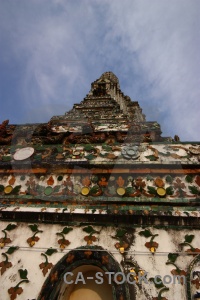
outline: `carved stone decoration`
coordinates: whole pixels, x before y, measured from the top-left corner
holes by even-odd
[[[9,121],[10,120],[6,120],[1,123],[3,124],[0,124],[0,144],[4,144],[5,145],[10,144],[10,143],[12,139],[12,135],[10,135],[7,129],[7,128]]]
[[[136,160],[140,155],[139,150],[139,146],[133,145],[129,144],[131,145],[124,146],[122,149],[122,154],[125,159],[131,159]]]
[[[200,155],[200,146],[198,147],[191,146],[190,148],[189,146],[189,150],[192,154],[196,155]]]

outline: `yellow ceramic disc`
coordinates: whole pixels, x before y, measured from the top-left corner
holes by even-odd
[[[166,190],[164,188],[160,187],[158,188],[157,189],[157,194],[160,196],[165,196],[166,192]]]
[[[84,195],[88,195],[90,190],[89,189],[88,187],[83,187],[81,190],[81,194]]]
[[[5,187],[4,192],[6,194],[10,194],[12,192],[13,188],[11,185],[9,185]]]
[[[117,194],[121,196],[123,196],[125,193],[125,189],[123,187],[119,187],[117,190]]]

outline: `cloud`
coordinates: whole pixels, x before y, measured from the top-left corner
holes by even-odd
[[[79,103],[89,91],[91,82],[95,80],[105,71],[113,71],[119,78],[122,91],[134,100],[138,100],[148,119],[158,120],[161,124],[165,136],[177,134],[184,140],[199,140],[199,90],[200,82],[199,69],[200,21],[198,15],[200,6],[199,1],[175,0],[171,6],[167,0],[149,0],[99,1],[79,0],[73,1],[59,0],[27,1],[23,0],[19,2],[8,0],[0,3],[0,43],[2,51],[0,63],[8,71],[3,73],[10,78],[13,91],[9,90],[9,78],[1,88],[2,96],[9,97],[9,101],[3,104],[4,114],[9,111],[13,102],[18,108],[10,117],[19,123],[26,122],[46,122],[54,115],[64,114],[75,103]],[[12,71],[16,76],[11,75],[11,63],[14,67]]]
[[[114,35],[110,34],[110,36],[120,36],[125,49],[128,52],[136,53],[138,59],[137,68],[139,65],[144,88],[146,91],[145,95],[152,100],[153,109],[159,108],[161,115],[166,114],[167,116],[164,125],[168,132],[172,133],[172,130],[183,135],[187,139],[195,139],[199,138],[199,133],[197,129],[199,126],[199,120],[198,116],[199,106],[198,101],[200,94],[198,86],[200,85],[199,66],[199,47],[200,43],[198,10],[200,6],[199,2],[190,3],[186,1],[174,1],[171,7],[167,1],[151,1],[151,5],[147,6],[147,1],[124,1],[123,10],[119,1],[112,9],[113,13],[111,17],[110,23],[114,24],[113,29]],[[126,16],[120,23],[119,20],[122,15]],[[147,100],[141,103],[145,105]],[[134,60],[132,65],[134,69]]]

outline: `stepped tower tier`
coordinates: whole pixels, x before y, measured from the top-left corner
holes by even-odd
[[[119,81],[116,75],[111,72],[105,72],[96,80],[91,85],[91,89],[84,99],[78,104],[74,104],[72,109],[63,115],[52,117],[48,123],[44,124],[8,125],[8,120],[4,121],[0,128],[0,144],[10,144],[14,142],[21,143],[25,141],[30,144],[53,144],[57,143],[66,144],[71,143],[76,144],[80,142],[84,144],[93,143],[105,142],[111,139],[118,143],[122,143],[126,142],[131,143],[156,142],[171,141],[172,139],[168,137],[162,137],[160,126],[156,121],[151,122],[147,121],[137,101],[133,101],[121,91]]]
[[[156,122],[147,122],[144,114],[137,101],[132,101],[130,97],[125,95],[121,90],[117,76],[111,72],[105,72],[96,80],[91,84],[91,88],[89,92],[80,104],[74,104],[73,108],[62,116],[54,116],[51,120],[52,130],[57,133],[67,131],[69,132],[90,133],[96,134],[102,132],[107,134],[111,131],[117,140],[116,133],[118,131],[118,136],[123,134],[122,143],[126,139],[135,142],[162,141],[167,139],[161,137],[160,125]]]
[[[53,117],[52,120],[73,119],[78,119],[82,116],[92,119],[116,119],[133,120],[136,122],[145,122],[145,117],[142,113],[142,111],[137,101],[131,101],[130,97],[124,95],[120,88],[119,81],[117,77],[111,72],[105,72],[95,81],[91,85],[91,89],[87,96],[83,100],[80,104],[75,104],[72,110],[66,113],[64,117],[63,116]]]

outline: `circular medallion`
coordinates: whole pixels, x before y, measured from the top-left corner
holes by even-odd
[[[125,159],[133,159],[133,160],[137,159],[140,155],[139,151],[139,147],[135,145],[126,145],[128,146],[124,146],[122,149],[122,153],[121,151],[122,154]]]
[[[81,190],[81,194],[85,196],[89,194],[90,190],[88,187],[83,187]]]
[[[73,152],[74,157],[75,156],[79,156],[80,155],[80,151],[77,151],[77,150]]]
[[[74,187],[74,192],[78,194],[81,192],[81,186],[79,184],[75,184]]]
[[[59,175],[57,178],[58,181],[62,181],[63,177],[62,175]]]
[[[164,197],[166,194],[166,190],[164,188],[160,187],[158,188],[157,189],[157,194],[162,197]]]
[[[193,154],[196,155],[200,154],[200,147],[198,148],[193,147],[189,147],[189,151]]]
[[[5,187],[4,190],[5,195],[6,194],[10,194],[12,192],[13,188],[11,185],[9,185]]]
[[[13,157],[16,160],[24,160],[30,157],[34,152],[34,148],[30,147],[25,147],[27,148],[23,148],[16,151]]]
[[[121,196],[123,196],[125,193],[126,192],[124,188],[123,187],[119,187],[117,190],[117,194]]]
[[[45,188],[44,193],[44,194],[48,196],[52,194],[53,190],[54,189],[50,186],[49,186]]]
[[[131,149],[128,149],[127,152],[127,154],[131,156],[135,155],[135,151]]]

